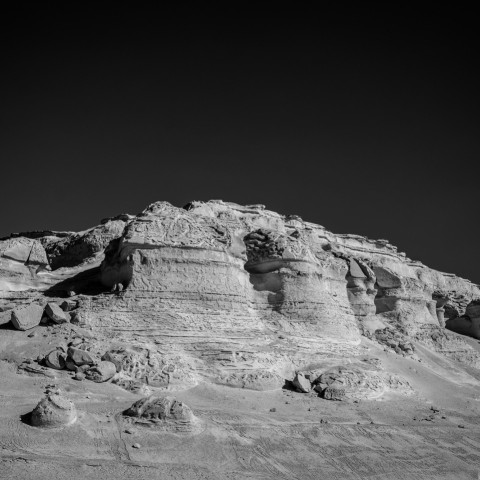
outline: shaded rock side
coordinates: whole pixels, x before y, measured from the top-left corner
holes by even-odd
[[[45,310],[46,315],[55,323],[59,324],[60,323],[66,323],[70,321],[70,315],[66,311],[62,310],[58,304],[50,302],[46,305]]]

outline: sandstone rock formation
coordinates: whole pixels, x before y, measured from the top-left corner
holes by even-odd
[[[317,478],[320,474],[334,478],[472,478],[478,469],[479,397],[480,359],[480,288],[471,282],[412,261],[385,240],[372,240],[354,235],[338,235],[294,215],[280,215],[260,205],[243,206],[221,201],[193,202],[182,208],[158,201],[137,215],[119,215],[83,232],[29,232],[0,239],[0,471],[10,478],[158,478]],[[57,389],[61,385],[82,409],[81,421],[73,428],[56,431],[35,430],[19,423],[20,419],[37,427],[63,427],[76,421],[76,407]],[[29,417],[25,405],[45,382],[56,381]]]
[[[33,426],[45,428],[54,428],[73,424],[77,418],[77,413],[74,405],[60,390],[56,390],[49,393],[40,401],[31,414],[31,423]]]
[[[10,319],[17,328],[30,328],[40,321],[42,307],[37,305],[46,294],[57,318],[71,314],[72,325],[90,328],[96,333],[87,351],[69,351],[69,358],[75,365],[94,364],[96,359],[80,360],[76,356],[94,356],[116,364],[115,383],[136,392],[143,386],[173,390],[184,389],[204,381],[257,390],[278,388],[311,366],[342,365],[345,358],[358,354],[362,337],[366,337],[397,354],[414,358],[417,344],[478,368],[480,357],[463,339],[445,328],[480,338],[479,287],[454,275],[438,272],[410,259],[385,240],[372,240],[354,235],[338,235],[294,215],[284,216],[257,205],[243,206],[223,201],[193,202],[181,209],[166,202],[156,202],[137,215],[121,215],[83,232],[36,232],[16,235],[0,241],[0,305],[8,308],[0,318],[4,324]]]

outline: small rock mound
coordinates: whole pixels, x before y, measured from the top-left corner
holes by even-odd
[[[138,423],[158,427],[166,431],[177,432],[194,432],[198,427],[198,420],[188,406],[182,402],[177,400],[173,397],[160,397],[151,395],[136,402],[128,409],[124,413],[126,416],[135,418],[135,423]]]
[[[60,390],[56,390],[56,391],[49,393],[40,401],[32,412],[30,421],[31,425],[44,428],[54,428],[73,424],[77,418],[77,414],[75,406],[69,399],[64,396]]]

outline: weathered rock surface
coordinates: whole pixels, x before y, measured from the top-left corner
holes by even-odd
[[[65,323],[70,321],[70,317],[68,313],[60,308],[58,304],[50,302],[46,305],[45,310],[46,315],[55,323]]]
[[[293,380],[293,385],[297,390],[301,392],[306,393],[310,392],[312,388],[311,385],[310,381],[306,378],[302,372],[298,372],[295,376]]]
[[[124,415],[134,418],[137,423],[153,425],[166,431],[179,432],[193,432],[198,426],[198,421],[189,407],[184,403],[175,399],[174,397],[159,397],[151,395],[136,402],[128,409],[124,413]]]
[[[345,398],[362,399],[375,398],[380,396],[388,390],[393,390],[407,395],[414,392],[407,381],[391,373],[382,371],[374,366],[362,364],[350,364],[352,365],[340,366],[331,368],[324,372],[316,378],[314,372],[310,375],[313,384],[321,387],[314,390],[322,394],[323,398],[331,400],[341,400]]]
[[[61,370],[65,368],[66,368],[66,356],[64,352],[60,350],[55,350],[51,352],[45,357],[45,364],[49,367],[55,369]]]
[[[0,304],[36,302],[45,290],[52,297],[71,297],[62,304],[63,315],[70,310],[72,326],[87,328],[93,332],[92,353],[86,363],[73,361],[77,366],[96,363],[91,355],[100,357],[109,351],[118,373],[113,381],[136,392],[143,386],[173,390],[188,388],[201,381],[259,390],[281,389],[286,379],[293,380],[297,371],[333,358],[339,366],[344,359],[358,354],[362,336],[397,354],[414,358],[417,345],[421,344],[441,354],[475,367],[480,367],[480,357],[462,337],[445,330],[445,326],[461,333],[480,337],[478,307],[480,289],[469,281],[436,271],[408,258],[385,240],[371,240],[355,235],[338,235],[294,215],[286,216],[267,210],[261,205],[243,206],[223,201],[193,202],[180,209],[165,202],[156,202],[136,216],[121,215],[83,232],[36,232],[17,235],[0,242]],[[43,268],[29,269],[24,262],[30,258]]]
[[[88,365],[92,365],[96,362],[94,358],[90,353],[84,350],[77,348],[73,347],[69,347],[67,351],[68,358],[76,365],[79,366]]]
[[[39,324],[41,320],[43,314],[44,308],[37,304],[30,304],[21,306],[14,309],[11,314],[11,321],[14,327],[19,330],[27,330],[33,328]]]
[[[63,393],[59,391],[54,391],[56,392],[49,393],[41,400],[32,412],[30,421],[33,426],[48,428],[53,428],[65,426],[73,424],[77,418],[77,414],[75,406],[69,399],[65,397]]]
[[[100,361],[100,362],[86,371],[85,374],[87,379],[94,381],[98,383],[104,382],[108,380],[114,376],[116,372],[116,366],[112,362],[106,361]]]

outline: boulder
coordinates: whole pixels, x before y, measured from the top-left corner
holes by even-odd
[[[293,384],[297,390],[303,393],[307,393],[311,391],[311,385],[310,381],[306,378],[302,372],[298,372],[295,376],[293,380]]]
[[[160,397],[152,395],[137,401],[128,409],[123,414],[129,417],[133,417],[137,423],[141,423],[152,424],[167,431],[186,432],[190,432],[197,427],[198,421],[189,407],[184,403],[175,399],[174,397]]]
[[[31,415],[31,423],[33,426],[45,428],[54,428],[73,424],[77,418],[77,414],[75,406],[69,399],[65,397],[61,391],[58,390],[47,394],[36,406]]]
[[[12,323],[16,329],[24,331],[33,328],[39,324],[41,320],[43,312],[43,307],[37,304],[30,304],[17,307],[12,311],[11,318]]]
[[[334,382],[328,386],[323,390],[323,398],[329,400],[333,400],[340,401],[345,399],[346,394],[346,390],[343,384],[338,382]]]
[[[112,362],[106,361],[100,361],[98,364],[92,367],[85,372],[86,378],[95,382],[99,383],[104,382],[108,380],[114,376],[116,372],[116,366]]]
[[[114,364],[116,368],[116,372],[121,372],[122,370],[122,361],[120,356],[116,355],[111,352],[106,352],[101,358],[101,360],[110,362]]]
[[[47,304],[45,308],[45,312],[50,319],[54,322],[58,324],[63,323],[68,323],[70,320],[70,315],[66,312],[62,310],[58,304],[52,302]]]
[[[77,371],[78,367],[77,366],[70,357],[66,357],[65,364],[65,366],[68,370],[73,371]]]
[[[55,350],[51,352],[45,357],[45,364],[50,368],[56,369],[59,370],[65,369],[66,365],[66,356],[64,352],[60,350]]]
[[[92,365],[96,363],[95,359],[94,359],[90,353],[84,350],[77,348],[73,347],[69,347],[67,351],[68,358],[77,366],[88,365]]]

